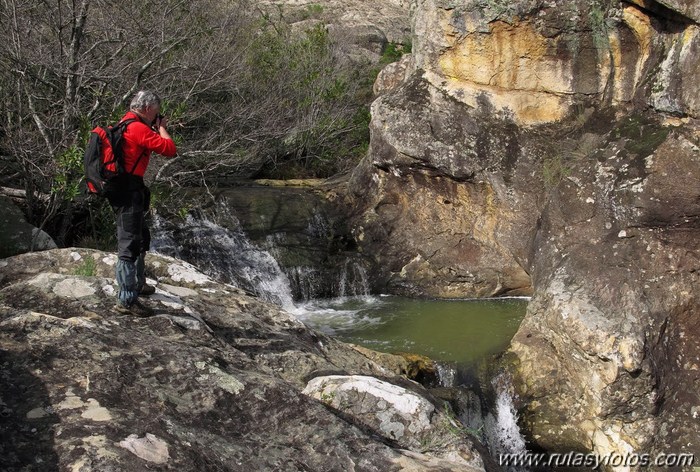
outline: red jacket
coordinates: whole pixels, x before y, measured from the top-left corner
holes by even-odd
[[[152,151],[166,157],[174,157],[177,152],[175,144],[172,140],[163,138],[156,132],[143,122],[136,113],[129,111],[124,116],[121,121],[129,119],[136,119],[136,121],[128,125],[123,137],[123,153],[126,171],[138,176],[143,176],[147,170]],[[138,160],[135,170],[134,166]]]

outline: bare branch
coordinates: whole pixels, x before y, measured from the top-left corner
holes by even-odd
[[[26,90],[26,95],[28,103],[29,108],[32,114],[32,117],[41,135],[44,140],[47,147],[48,154],[53,157],[54,151],[46,125],[44,124],[39,115],[34,104],[34,100],[31,94]]]

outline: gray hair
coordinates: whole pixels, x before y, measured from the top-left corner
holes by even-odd
[[[159,96],[153,92],[146,90],[142,90],[137,93],[133,98],[130,104],[130,109],[137,111],[144,111],[148,107],[158,106],[159,108],[161,102]]]

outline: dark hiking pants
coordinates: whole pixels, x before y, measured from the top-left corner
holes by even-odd
[[[146,220],[146,216],[150,206],[150,190],[146,187],[142,178],[128,175],[111,182],[107,192],[107,197],[116,217],[118,248],[118,259],[116,269],[116,277],[119,287],[118,299],[121,304],[129,307],[137,298],[140,290],[145,282],[144,267],[145,252],[150,248],[150,233]]]

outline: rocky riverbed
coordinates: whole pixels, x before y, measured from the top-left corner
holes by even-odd
[[[158,291],[145,302],[157,310],[155,317],[139,318],[114,312],[114,254],[75,248],[25,254],[0,261],[0,468],[4,470],[184,470],[375,470],[485,470],[475,445],[446,412],[444,403],[404,375],[412,366],[404,358],[355,348],[310,329],[278,307],[247,295],[234,287],[213,280],[182,261],[152,254],[147,257],[147,275]]]
[[[341,251],[357,249],[374,292],[450,298],[532,294],[532,304],[502,363],[512,378],[522,425],[531,444],[549,451],[612,453],[700,453],[700,394],[700,331],[700,29],[697,2],[678,0],[554,0],[427,0],[416,2],[389,2],[372,11],[388,11],[391,24],[360,18],[368,9],[351,10],[351,38],[360,39],[358,54],[375,57],[387,41],[400,42],[408,12],[412,14],[412,53],[381,72],[372,106],[370,150],[348,179],[331,192],[344,226]],[[36,457],[49,464],[108,469],[160,463],[177,468],[359,470],[426,469],[438,463],[456,470],[482,466],[468,442],[454,441],[429,420],[407,428],[404,402],[389,423],[364,415],[361,399],[374,394],[372,405],[418,393],[417,406],[430,395],[396,376],[403,369],[384,356],[380,362],[302,326],[285,312],[186,269],[183,278],[179,262],[154,257],[148,268],[162,290],[153,301],[164,312],[145,320],[120,317],[111,311],[112,267],[106,254],[94,254],[91,268],[86,250],[57,250],[5,260],[2,267],[3,417],[14,433],[2,439],[16,454],[4,454],[10,467]],[[341,16],[342,5],[331,3],[325,11],[305,2],[290,2],[303,26],[309,13]],[[419,438],[396,438],[396,434],[418,430]]]

